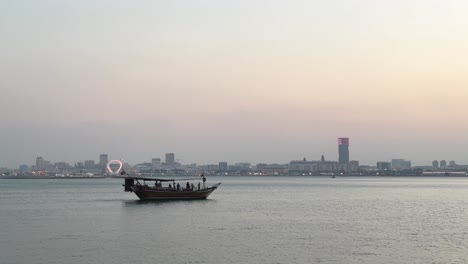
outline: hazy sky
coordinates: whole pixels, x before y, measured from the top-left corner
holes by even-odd
[[[181,163],[216,163],[221,160],[232,162],[288,162],[292,159],[319,159],[323,153],[327,159],[338,160],[337,136],[351,137],[351,158],[369,164],[393,158],[406,158],[418,165],[429,164],[432,159],[456,160],[460,164],[468,162],[468,1],[397,0],[257,1],[188,1],[118,1],[114,0],[38,1],[0,0],[0,166],[15,167],[20,164],[33,164],[36,156],[41,155],[48,160],[73,162],[77,160],[97,159],[100,152],[133,163],[163,156],[167,152],[174,152]]]

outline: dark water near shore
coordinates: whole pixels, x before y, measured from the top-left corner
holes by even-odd
[[[134,194],[122,192],[122,180],[110,179],[4,180],[0,180],[0,264],[18,263],[116,263],[308,263],[466,263],[468,259],[468,178],[332,178],[272,177],[259,178],[247,177],[208,178],[209,183],[224,182],[206,201],[139,202]]]

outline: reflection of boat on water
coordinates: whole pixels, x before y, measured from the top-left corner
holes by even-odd
[[[221,183],[215,184],[209,187],[204,187],[205,183],[198,183],[196,187],[188,182],[199,179],[201,178],[181,179],[160,179],[136,177],[126,177],[124,187],[126,192],[133,192],[142,200],[172,200],[195,199],[206,199]],[[175,182],[187,181],[187,185],[183,186]],[[149,186],[146,182],[154,182],[154,186]],[[168,183],[168,186],[163,186],[163,183]]]

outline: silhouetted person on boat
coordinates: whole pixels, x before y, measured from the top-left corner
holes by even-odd
[[[190,185],[190,188],[193,192],[194,188],[194,184],[192,182]]]
[[[177,190],[180,190],[180,185],[181,184],[177,183]]]
[[[188,181],[186,184],[186,189],[189,190],[190,188],[190,184]]]
[[[201,184],[199,181],[198,186],[198,190],[200,190]]]
[[[172,189],[172,185],[170,183],[168,187],[171,189]]]
[[[202,174],[203,186],[203,188],[207,188],[205,187],[206,177],[205,179],[204,174]]]

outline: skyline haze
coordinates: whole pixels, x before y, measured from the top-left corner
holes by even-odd
[[[468,97],[468,16],[468,1],[458,1],[254,1],[19,1],[0,2],[0,123],[0,167],[16,167],[21,164],[32,164],[36,156],[43,156],[50,160],[71,162],[96,157],[101,153],[133,163],[164,157],[164,153],[175,152],[177,159],[188,163],[247,162],[286,162],[304,157],[319,160],[322,153],[329,160],[338,160],[337,137],[350,137],[350,159],[373,165],[378,161],[399,158],[412,160],[414,165],[430,165],[432,160],[455,160],[460,164],[468,164],[468,113],[466,105]]]

